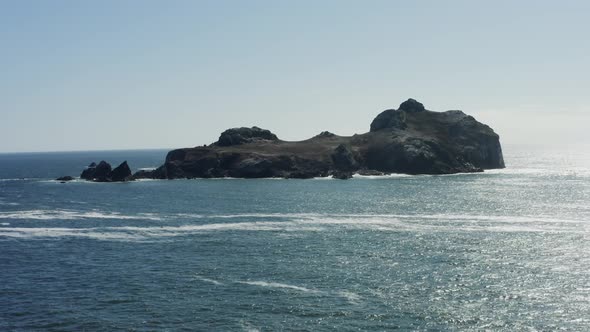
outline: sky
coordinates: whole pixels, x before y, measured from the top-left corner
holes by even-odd
[[[0,152],[53,151],[189,147],[215,142],[222,131],[230,127],[257,126],[269,129],[285,140],[303,140],[326,130],[342,135],[367,132],[372,119],[384,109],[395,108],[406,99],[415,98],[432,110],[460,109],[492,127],[500,135],[502,144],[570,145],[590,142],[590,1],[454,1],[285,1],[279,0],[257,1],[184,1],[116,0],[86,1],[0,0]]]

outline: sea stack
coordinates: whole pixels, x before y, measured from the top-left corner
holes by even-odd
[[[423,104],[413,99],[408,99],[396,109],[389,109],[378,114],[372,122],[367,133],[350,136],[339,136],[326,131],[307,140],[295,142],[283,141],[270,131],[256,127],[246,127],[229,129],[223,132],[217,141],[207,146],[178,149],[169,152],[163,165],[154,171],[136,173],[132,178],[155,178],[159,179],[228,177],[249,178],[279,177],[284,178],[308,178],[330,176],[342,179],[350,178],[353,173],[370,174],[404,173],[409,174],[448,174],[464,172],[480,172],[486,169],[504,168],[504,162],[499,137],[491,128],[461,111],[438,112],[427,110]]]

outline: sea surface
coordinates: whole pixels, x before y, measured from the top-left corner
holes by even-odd
[[[55,182],[57,176],[76,175],[90,162],[105,159],[115,166],[126,159],[134,169],[160,166],[167,151],[127,151],[0,154],[0,331],[333,331],[398,330],[435,331],[523,331],[590,331],[590,148],[557,149],[504,146],[507,169],[464,175],[359,177],[346,181],[329,179],[291,180],[263,179],[157,180],[122,183]]]

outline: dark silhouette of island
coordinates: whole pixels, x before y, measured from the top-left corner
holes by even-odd
[[[163,165],[154,170],[141,170],[132,175],[126,162],[113,170],[108,163],[91,164],[82,174],[81,178],[93,181],[125,181],[139,179],[217,178],[224,177],[247,178],[298,178],[302,179],[331,176],[342,179],[349,179],[355,172],[364,175],[381,175],[394,173],[417,174],[448,174],[474,172],[505,167],[499,137],[490,127],[477,121],[471,116],[457,110],[438,112],[428,110],[416,100],[408,99],[396,109],[385,110],[372,121],[369,133],[341,136],[325,131],[307,140],[295,142],[281,140],[270,131],[256,127],[228,129],[221,134],[218,141],[207,146],[177,149],[169,152]]]

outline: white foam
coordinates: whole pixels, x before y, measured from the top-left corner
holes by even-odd
[[[267,221],[215,222],[174,226],[151,226],[147,227],[127,226],[92,228],[1,228],[0,236],[27,238],[46,237],[83,237],[104,240],[119,240],[142,241],[161,238],[165,238],[210,232],[241,231],[267,231],[278,232],[277,236],[294,232],[317,232],[342,229],[350,229],[395,232],[548,232],[586,233],[590,231],[590,223],[580,220],[566,220],[550,218],[519,216],[438,215],[327,215],[289,214],[289,219]],[[118,214],[102,214],[97,212],[82,214],[90,218],[121,218]],[[131,219],[157,219],[161,218],[150,214],[139,216],[121,216]],[[231,217],[242,216],[270,216],[266,214],[231,215]],[[52,218],[55,216],[43,214],[32,216],[39,218]],[[79,218],[79,214],[66,214],[66,218]],[[16,215],[23,218],[31,216]],[[5,218],[11,214],[2,214]],[[225,215],[217,217],[225,218],[229,216]]]
[[[5,226],[9,226],[10,224],[11,223],[4,222],[2,223],[0,223],[0,225]]]
[[[33,220],[68,220],[91,219],[107,219],[130,220],[161,220],[162,218],[154,214],[146,213],[142,213],[135,215],[123,215],[117,212],[112,212],[106,213],[98,211],[88,211],[84,212],[71,210],[28,210],[24,211],[0,212],[0,219],[10,219]]]
[[[6,182],[23,181],[36,180],[40,178],[8,178],[6,179],[0,179],[0,182]]]
[[[484,174],[494,174],[517,175],[545,176],[570,176],[579,177],[583,178],[590,177],[590,168],[584,167],[566,167],[562,168],[551,169],[545,168],[509,168],[501,169],[485,170]]]
[[[340,291],[336,292],[336,295],[344,298],[348,301],[353,304],[357,304],[362,298],[361,296],[355,293],[346,290],[344,291]]]
[[[245,332],[260,332],[260,329],[256,327],[251,326],[249,323],[242,323],[242,327]]]
[[[201,275],[195,275],[195,278],[201,281],[202,281],[214,284],[215,285],[223,285],[223,283],[219,281],[212,279],[200,276]]]
[[[312,180],[336,180],[331,176],[326,176],[324,177],[313,177]]]
[[[380,175],[361,175],[357,173],[353,174],[353,179],[382,179],[401,178],[412,177],[416,177],[417,175],[404,174],[400,173],[396,173]]]
[[[245,281],[235,281],[234,283],[261,287],[268,288],[274,288],[281,289],[292,290],[304,293],[327,295],[332,296],[341,297],[345,299],[352,304],[356,304],[363,298],[356,293],[346,290],[331,292],[314,289],[290,284],[267,281],[257,280],[255,281],[249,280]],[[224,285],[224,283],[220,281],[213,279],[204,277],[200,275],[196,274],[195,277],[198,280],[220,286]]]
[[[256,286],[272,288],[287,289],[298,291],[306,293],[323,293],[320,291],[303,287],[281,283],[274,282],[258,281],[238,281],[238,283],[251,285]]]
[[[50,238],[73,237],[81,237],[100,240],[140,240],[143,238],[137,235],[120,232],[106,232],[93,228],[80,229],[70,228],[0,228],[0,236],[3,236],[17,238]]]
[[[302,221],[305,220],[325,220],[329,223],[350,223],[362,219],[390,219],[389,223],[400,219],[410,219],[417,220],[424,219],[456,221],[479,221],[502,222],[541,222],[564,223],[585,223],[587,220],[579,220],[538,216],[514,216],[510,215],[504,216],[493,216],[475,215],[467,214],[463,215],[459,214],[328,214],[306,213],[247,213],[243,214],[212,215],[192,214],[176,214],[175,217],[202,219],[236,219],[259,218],[285,219]]]

